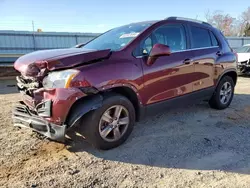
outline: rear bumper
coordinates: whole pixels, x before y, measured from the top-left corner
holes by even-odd
[[[29,109],[23,102],[19,102],[19,105],[16,106],[13,111],[12,117],[14,125],[15,126],[20,127],[24,127],[29,128],[53,140],[63,142],[65,138],[66,125],[58,125],[48,121],[43,118],[39,116],[35,113],[29,110]]]

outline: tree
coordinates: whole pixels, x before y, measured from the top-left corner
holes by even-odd
[[[244,36],[250,36],[250,26],[249,22],[247,22],[244,29]]]
[[[242,12],[238,19],[234,18],[228,14],[225,14],[221,11],[214,11],[212,14],[209,10],[205,13],[205,17],[208,23],[209,23],[221,30],[226,36],[250,36],[250,7],[249,7],[243,12]]]
[[[243,30],[244,34],[244,36],[250,36],[250,7],[248,7],[248,9],[242,13],[241,17],[242,21]]]
[[[250,8],[249,6],[247,10],[243,12],[241,16],[243,20],[246,24],[247,21],[249,24],[250,20]]]
[[[228,14],[225,14],[221,11],[216,11],[212,13],[209,12],[211,11],[207,11],[205,15],[207,22],[219,29],[223,32],[225,36],[232,36],[237,35],[238,30],[236,28],[236,19],[232,17]]]

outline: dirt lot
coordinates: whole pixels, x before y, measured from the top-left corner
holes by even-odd
[[[99,151],[94,149],[86,143],[78,142],[70,143],[66,146],[43,139],[39,139],[37,135],[26,129],[19,130],[11,125],[11,109],[20,96],[15,90],[13,81],[0,81],[0,154],[0,186],[5,187],[228,187],[250,187],[250,89],[250,78],[239,78],[235,97],[230,108],[223,111],[217,111],[209,108],[207,104],[203,103],[183,109],[167,110],[161,114],[147,119],[137,124],[132,134],[126,143],[119,148],[108,151]]]

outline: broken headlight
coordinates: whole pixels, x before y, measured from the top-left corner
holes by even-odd
[[[54,72],[49,73],[43,80],[43,87],[48,89],[51,88],[69,88],[71,80],[77,75],[79,71],[72,69],[67,70]]]

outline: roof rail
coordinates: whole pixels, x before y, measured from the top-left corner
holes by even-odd
[[[212,25],[206,22],[194,19],[181,17],[168,17],[164,20],[182,20],[187,21],[194,22],[207,25],[212,26]]]

